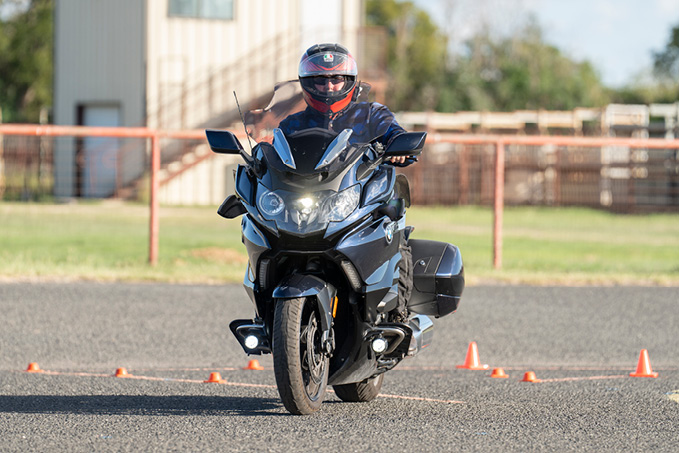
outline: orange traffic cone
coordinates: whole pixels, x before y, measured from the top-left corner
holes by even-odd
[[[529,371],[524,374],[524,379],[523,377],[522,382],[529,382],[536,383],[541,382],[541,380],[536,378],[536,376],[534,372],[533,371]]]
[[[219,372],[212,372],[209,377],[209,379],[204,381],[204,383],[224,383],[227,381],[226,380],[222,378]]]
[[[481,370],[485,370],[489,368],[489,365],[485,364],[480,364],[477,345],[473,340],[469,345],[464,365],[457,365],[456,368],[460,369]]]
[[[243,369],[248,370],[264,370],[264,366],[263,368],[259,363],[258,360],[254,359],[249,361],[248,366]]]
[[[127,368],[119,368],[116,370],[115,377],[120,378],[125,378],[130,376],[130,375],[126,369]]]
[[[33,363],[29,363],[28,367],[26,370],[26,372],[37,373],[45,372],[39,367],[38,363],[32,362]]]
[[[649,355],[647,349],[642,349],[639,358],[637,367],[636,372],[630,374],[631,377],[642,377],[657,378],[659,373],[653,372],[650,363]]]
[[[505,372],[503,368],[494,368],[490,376],[492,378],[507,378],[509,377]]]

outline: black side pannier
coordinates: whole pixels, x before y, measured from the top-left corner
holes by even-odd
[[[407,242],[412,247],[413,269],[413,291],[408,304],[409,310],[415,313],[439,317],[455,312],[458,306],[464,287],[464,269],[459,248],[449,243],[427,240],[412,239]]]

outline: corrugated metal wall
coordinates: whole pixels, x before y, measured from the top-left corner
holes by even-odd
[[[54,119],[56,124],[69,125],[77,124],[77,104],[116,104],[121,106],[121,126],[138,126],[142,124],[144,115],[144,2],[137,0],[57,0],[55,14],[55,102]]]
[[[168,15],[168,0],[56,0],[55,17],[55,91],[54,114],[55,124],[66,125],[78,124],[84,116],[83,109],[90,107],[118,109],[118,126],[144,126],[163,129],[183,129],[228,126],[238,118],[233,95],[235,90],[244,109],[254,108],[250,101],[264,99],[272,90],[275,82],[296,78],[298,60],[306,43],[302,12],[305,7],[317,9],[318,5],[306,0],[234,0],[233,20],[180,17]],[[63,146],[55,160],[56,197],[71,197],[81,195],[84,154],[78,141]],[[337,14],[328,19],[319,11],[318,27],[335,30],[339,40],[352,47],[356,42],[362,19],[362,0],[334,0]],[[115,175],[124,187],[133,183],[145,169],[146,150],[118,153],[113,163],[124,175]],[[181,150],[163,149],[163,163],[182,158]]]
[[[56,0],[55,17],[54,98],[54,123],[60,125],[84,124],[85,109],[93,107],[117,110],[115,126],[141,126],[144,121],[145,92],[144,3],[138,0]],[[67,139],[55,160],[54,176],[55,180],[55,196],[68,197],[85,194],[87,168],[83,166],[90,150],[84,150],[82,141]],[[125,153],[125,157],[138,168],[124,171],[115,178],[133,179],[141,173],[144,160],[144,149],[131,153]],[[113,185],[101,193],[114,193]],[[120,162],[110,162],[114,167]]]
[[[275,81],[294,77],[298,57],[299,27],[298,0],[242,0],[234,2],[234,20],[212,20],[167,16],[168,1],[149,1],[147,103],[148,125],[152,127],[171,128],[187,128],[199,126],[227,110],[235,109],[232,91],[237,90],[241,101],[245,103],[272,90]]]

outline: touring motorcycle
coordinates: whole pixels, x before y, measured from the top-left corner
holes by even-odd
[[[293,414],[308,414],[319,410],[329,384],[342,401],[370,401],[379,395],[385,372],[429,346],[433,336],[433,318],[456,312],[464,286],[464,270],[459,248],[448,243],[411,238],[413,229],[405,224],[405,208],[411,203],[407,179],[387,163],[392,156],[414,156],[422,153],[426,132],[407,132],[395,137],[385,149],[378,141],[380,130],[367,140],[350,128],[335,132],[328,128],[310,128],[285,135],[278,126],[281,120],[306,108],[297,81],[278,84],[269,107],[251,112],[243,119],[248,137],[257,143],[248,153],[233,133],[225,130],[205,130],[213,153],[240,154],[245,162],[235,169],[235,194],[227,197],[217,212],[228,220],[242,215],[242,237],[249,259],[244,280],[245,289],[254,306],[254,318],[233,320],[229,327],[247,355],[272,354],[278,392],[286,409]],[[366,97],[369,86],[362,82],[358,102]]]

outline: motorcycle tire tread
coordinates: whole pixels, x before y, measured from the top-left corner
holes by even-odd
[[[358,383],[345,384],[332,386],[336,394],[342,401],[349,402],[370,402],[378,396],[382,386],[384,374],[380,374],[380,375],[370,378]]]
[[[281,301],[277,301],[275,310],[273,336],[273,350],[274,374],[281,400],[288,411],[297,415],[306,415],[315,412],[320,408],[324,398],[325,388],[321,390],[321,395],[314,401],[306,396],[304,381],[301,371],[300,350],[300,330],[302,313],[306,302],[306,297]],[[324,388],[327,384],[328,364],[326,364],[325,371]]]

